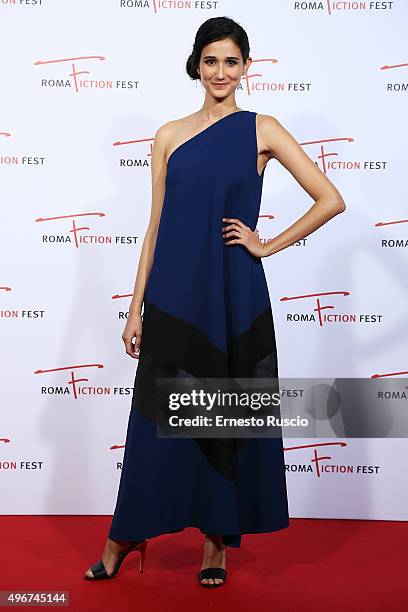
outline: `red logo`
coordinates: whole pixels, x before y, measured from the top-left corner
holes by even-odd
[[[290,447],[288,446],[283,447],[285,452],[294,451],[301,451],[304,449],[312,449],[312,457],[308,464],[286,464],[286,471],[290,473],[314,473],[318,479],[325,474],[344,474],[348,475],[357,474],[378,474],[380,466],[331,463],[326,463],[333,459],[332,454],[319,454],[319,449],[323,447],[336,447],[345,448],[349,444],[344,441],[337,441],[333,442],[315,443]]]
[[[48,217],[42,217],[35,219],[36,223],[52,222],[59,221],[71,220],[71,227],[66,234],[42,234],[42,242],[50,244],[61,243],[72,243],[76,249],[81,245],[93,245],[97,246],[114,245],[132,245],[136,244],[138,236],[117,235],[107,234],[81,234],[80,232],[89,232],[91,229],[90,225],[77,225],[77,219],[85,217],[89,218],[91,217],[102,218],[106,216],[103,212],[96,211],[92,212],[77,213]]]
[[[64,72],[62,76],[58,78],[42,78],[41,83],[42,87],[73,89],[74,93],[79,93],[81,89],[104,90],[134,90],[138,89],[140,82],[135,80],[111,79],[105,79],[98,76],[93,77],[89,76],[91,74],[89,70],[77,70],[76,65],[78,62],[88,64],[94,62],[101,62],[106,60],[106,57],[101,55],[87,55],[85,56],[76,56],[65,58],[60,58],[45,60],[39,60],[33,63],[35,66],[39,66],[45,69],[50,65],[64,65],[68,64],[68,72]]]

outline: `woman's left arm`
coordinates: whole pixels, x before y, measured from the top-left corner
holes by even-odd
[[[268,115],[259,115],[258,130],[258,138],[260,149],[270,158],[276,158],[292,175],[301,186],[315,201],[308,211],[285,230],[265,243],[260,243],[257,233],[253,232],[237,219],[225,219],[231,224],[226,230],[235,229],[227,235],[236,237],[228,244],[243,244],[256,256],[263,257],[271,255],[289,246],[313,232],[338,214],[344,211],[346,207],[342,197],[338,190],[328,178],[316,165],[294,138],[280,123],[276,118]]]

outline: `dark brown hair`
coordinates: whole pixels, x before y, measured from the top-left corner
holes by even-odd
[[[196,34],[192,52],[189,57],[186,63],[186,70],[191,79],[195,80],[200,78],[198,70],[202,50],[205,46],[213,42],[227,38],[231,38],[240,49],[244,64],[249,57],[250,51],[248,37],[242,26],[229,17],[215,17],[207,20],[200,26]]]

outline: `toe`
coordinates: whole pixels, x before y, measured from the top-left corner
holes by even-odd
[[[91,570],[92,569],[88,569],[86,573],[86,575],[92,578],[93,578],[93,574]]]

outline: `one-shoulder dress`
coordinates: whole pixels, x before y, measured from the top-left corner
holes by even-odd
[[[155,416],[155,383],[158,377],[186,376],[224,378],[278,377],[278,361],[273,319],[268,289],[261,258],[255,257],[241,244],[227,245],[222,234],[223,218],[238,218],[252,230],[256,229],[260,208],[264,171],[259,175],[257,167],[258,154],[255,111],[241,110],[226,115],[177,147],[168,158],[164,198],[152,266],[144,294],[142,336],[127,430],[122,468],[116,505],[108,537],[117,540],[137,540],[180,531],[187,527],[196,527],[203,533],[220,534],[225,545],[240,547],[242,534],[270,532],[286,528],[289,523],[283,444],[281,437],[214,438],[158,437]]]

